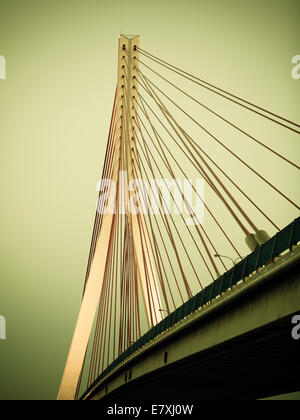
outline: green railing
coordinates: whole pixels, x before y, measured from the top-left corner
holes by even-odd
[[[265,243],[254,250],[254,251],[228,271],[222,275],[212,283],[165,318],[159,323],[151,329],[133,344],[105,369],[102,373],[83,395],[82,399],[108,374],[130,356],[159,335],[170,328],[190,314],[235,285],[241,280],[248,276],[259,268],[267,264],[272,261],[274,257],[278,256],[283,252],[289,249],[300,241],[300,216],[269,240]]]

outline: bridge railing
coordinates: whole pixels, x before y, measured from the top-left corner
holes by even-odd
[[[103,378],[134,353],[155,338],[195,311],[199,309],[208,302],[217,297],[245,278],[270,262],[276,257],[286,250],[290,249],[300,241],[300,216],[290,224],[271,238],[265,243],[257,248],[250,254],[196,295],[182,305],[146,333],[138,340],[133,344],[105,369],[102,373],[83,395],[83,399]]]

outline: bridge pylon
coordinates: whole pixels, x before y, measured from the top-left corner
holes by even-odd
[[[126,213],[130,236],[134,246],[134,260],[140,283],[148,327],[150,328],[163,319],[162,307],[151,248],[147,230],[145,216],[132,208],[131,198],[128,186],[138,178],[136,157],[138,153],[135,137],[135,130],[137,118],[138,88],[138,52],[136,48],[140,43],[140,37],[121,35],[119,39],[118,56],[118,74],[115,143],[115,153],[111,180],[118,186],[120,181],[120,173],[127,172],[125,201]],[[78,317],[62,379],[58,395],[58,400],[76,400],[76,394],[82,371],[90,337],[103,285],[109,252],[110,244],[113,239],[112,233],[118,205],[114,205],[114,212],[105,212],[85,288]],[[111,196],[116,192],[111,188],[107,203],[117,202],[116,197]],[[151,293],[152,299],[148,298]]]

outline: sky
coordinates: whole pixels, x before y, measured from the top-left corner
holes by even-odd
[[[96,185],[101,175],[117,76],[117,46],[120,33],[140,34],[143,48],[191,72],[294,121],[299,117],[300,80],[292,79],[292,58],[299,54],[299,28],[300,6],[298,1],[240,0],[133,1],[69,0],[0,0],[0,55],[6,60],[6,79],[0,79],[0,195],[1,199],[0,238],[0,314],[6,318],[7,340],[0,340],[0,399],[55,399],[57,394],[81,299],[95,211]],[[268,135],[277,148],[295,161],[299,160],[298,139],[285,131],[269,130]],[[292,172],[278,162],[275,173],[294,200],[300,198]],[[281,227],[287,225],[298,214],[281,208],[278,217]],[[263,157],[250,155],[264,166]],[[274,206],[271,199],[266,205],[271,211]]]

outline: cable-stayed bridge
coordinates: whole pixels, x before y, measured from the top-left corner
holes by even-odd
[[[117,399],[169,397],[214,399],[257,398],[300,389],[300,368],[296,361],[300,342],[292,338],[293,318],[300,311],[299,252],[300,230],[299,207],[299,148],[296,144],[300,130],[300,125],[267,109],[189,73],[141,48],[140,37],[121,35],[119,40],[117,82],[103,170],[99,188],[99,195],[82,302],[59,393],[58,399]]]

